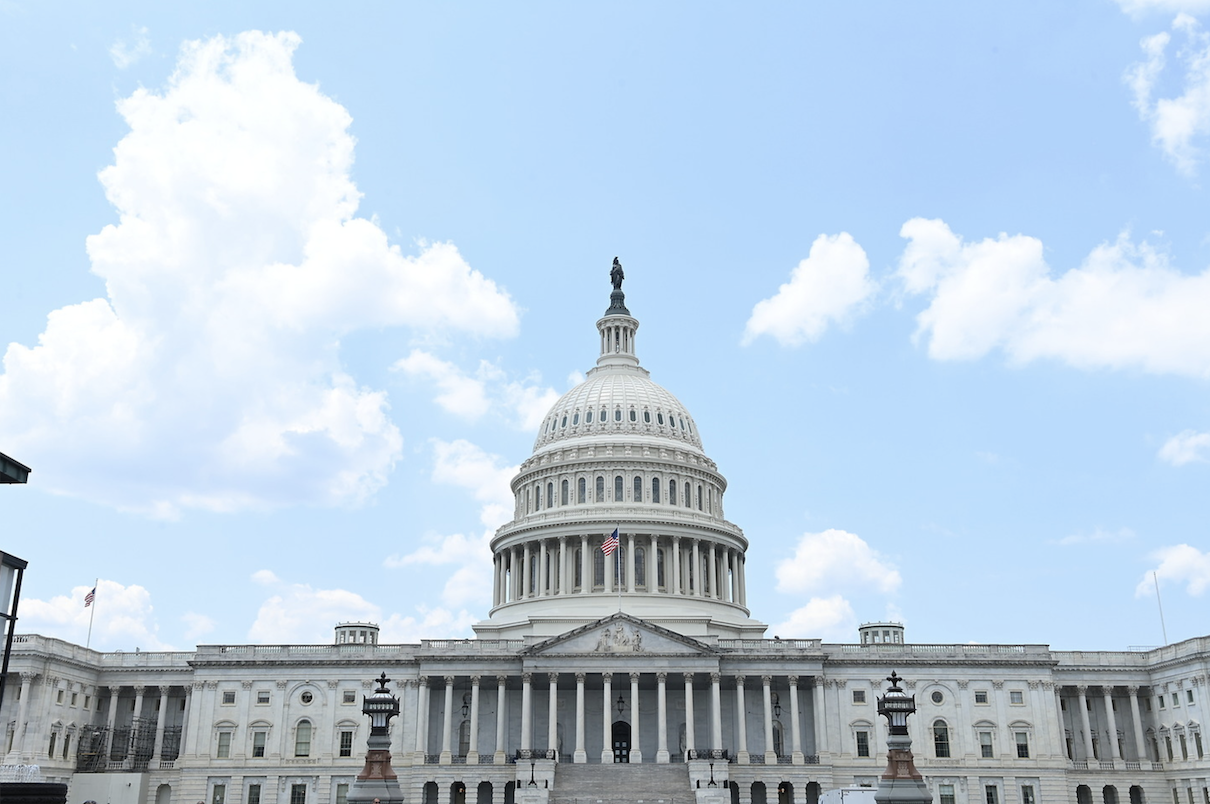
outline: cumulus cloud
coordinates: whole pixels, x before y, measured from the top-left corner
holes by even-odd
[[[200,637],[214,630],[216,623],[211,617],[193,612],[186,612],[181,618],[187,627],[185,634],[188,639],[196,641]]]
[[[1185,175],[1194,175],[1201,158],[1200,144],[1210,133],[1210,36],[1195,18],[1186,13],[1179,13],[1172,24],[1173,30],[1182,36],[1183,44],[1176,50],[1176,56],[1183,69],[1182,90],[1178,96],[1152,99],[1167,67],[1167,51],[1172,39],[1171,35],[1165,32],[1144,38],[1140,44],[1145,58],[1127,69],[1123,79],[1133,92],[1133,102],[1141,120],[1149,125],[1153,144],[1160,148],[1168,159]]]
[[[481,361],[473,375],[464,371],[454,364],[421,349],[414,349],[408,356],[395,362],[391,368],[410,377],[426,379],[434,383],[440,391],[434,401],[446,411],[472,421],[476,421],[493,409],[520,430],[536,430],[543,417],[560,396],[553,388],[541,387],[538,375],[532,375],[521,381],[509,380],[505,372],[488,361]]]
[[[432,480],[467,489],[481,505],[479,518],[485,529],[478,535],[456,534],[428,536],[420,547],[409,553],[391,555],[384,560],[384,565],[391,568],[405,568],[413,566],[453,566],[454,570],[443,588],[442,600],[447,606],[456,607],[471,603],[483,604],[489,602],[493,581],[491,576],[492,560],[490,541],[496,529],[511,518],[514,501],[509,483],[520,467],[502,464],[502,459],[465,440],[446,442],[434,440],[435,463]]]
[[[152,52],[150,43],[148,27],[141,27],[133,30],[133,41],[116,40],[109,50],[110,56],[117,69],[126,69],[142,58]]]
[[[55,596],[46,601],[33,598],[22,598],[20,611],[22,630],[62,639],[79,644],[86,643],[91,618],[92,622],[91,647],[104,650],[174,650],[171,646],[160,641],[150,591],[139,585],[126,586],[116,581],[99,579],[93,608],[85,608],[84,597],[94,587],[86,585],[73,587],[68,594]]]
[[[769,335],[785,346],[795,346],[819,340],[830,324],[843,324],[852,318],[878,287],[868,276],[869,263],[865,252],[847,232],[832,236],[820,235],[812,245],[808,256],[792,270],[789,282],[781,285],[775,295],[756,304],[746,325],[742,343],[748,344],[761,335]]]
[[[451,638],[460,634],[469,634],[472,624],[479,619],[464,609],[455,614],[445,609],[420,606],[417,610],[419,616],[392,615],[380,624],[380,643],[414,643],[426,638]]]
[[[1153,570],[1149,570],[1138,583],[1135,592],[1137,598],[1155,594],[1155,577],[1162,583],[1167,582],[1185,585],[1185,591],[1192,596],[1201,596],[1210,586],[1210,552],[1204,552],[1185,543],[1162,548],[1152,553],[1149,557],[1159,563]]]
[[[817,593],[824,590],[841,589],[873,588],[884,594],[897,592],[902,580],[900,573],[888,560],[857,535],[843,530],[830,529],[819,533],[805,533],[800,538],[793,556],[780,561],[776,567],[777,591],[785,593]]]
[[[515,335],[519,314],[507,294],[467,264],[453,244],[419,242],[413,256],[392,245],[376,222],[355,216],[360,196],[350,176],[354,146],[348,111],[294,74],[292,61],[297,35],[251,33],[187,43],[163,92],[140,89],[117,105],[131,130],[116,146],[114,163],[99,174],[119,221],[86,240],[93,272],[106,280],[107,296],[52,311],[36,346],[9,344],[0,376],[0,441],[37,464],[43,488],[165,518],[190,508],[224,511],[298,504],[358,504],[383,485],[403,446],[384,392],[361,386],[339,364],[339,337],[355,329],[409,326],[423,331],[495,337]]]
[[[1191,430],[1186,430],[1169,439],[1161,448],[1158,454],[1160,459],[1174,466],[1181,466],[1193,462],[1210,462],[1210,433]]]
[[[858,623],[857,617],[849,601],[838,594],[826,598],[814,597],[804,606],[793,611],[785,621],[773,626],[771,630],[778,636],[790,638],[820,638],[826,641],[837,641],[850,642],[854,641]]]
[[[897,270],[907,292],[929,296],[929,307],[917,316],[917,337],[927,337],[929,356],[939,360],[977,359],[998,347],[1016,364],[1049,357],[1080,368],[1135,368],[1150,372],[1210,377],[1210,318],[1203,313],[1210,303],[1210,271],[1191,276],[1172,270],[1164,255],[1145,243],[1135,245],[1125,236],[1094,249],[1080,267],[1053,278],[1044,259],[1042,241],[1019,234],[966,243],[942,221],[916,218],[905,223],[900,234],[909,240]]]

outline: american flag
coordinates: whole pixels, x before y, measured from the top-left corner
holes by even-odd
[[[90,606],[95,600],[96,586],[91,591],[87,593],[84,599],[84,604],[86,608]]]
[[[616,527],[611,536],[605,539],[602,545],[602,552],[607,556],[612,555],[619,546],[619,532]]]

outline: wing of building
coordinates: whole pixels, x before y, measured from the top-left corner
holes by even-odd
[[[188,653],[103,653],[38,635],[17,636],[2,712],[5,765],[38,764],[45,779],[70,783],[70,804],[342,804],[362,764],[368,731],[360,700],[383,670],[393,679],[403,711],[391,724],[393,763],[408,802],[501,804],[521,800],[577,801],[688,801],[721,788],[736,802],[815,802],[875,784],[885,765],[886,728],[875,715],[875,703],[892,668],[902,676],[919,709],[910,724],[918,767],[939,804],[1210,804],[1210,766],[1202,725],[1209,702],[1210,636],[1137,652],[1059,652],[1042,645],[911,644],[897,623],[864,625],[854,644],[822,644],[818,639],[768,639],[746,606],[745,559],[749,541],[723,514],[727,482],[705,452],[697,423],[675,396],[651,380],[635,351],[639,322],[627,310],[619,278],[598,329],[600,356],[585,380],[557,402],[541,424],[533,452],[512,482],[516,514],[494,537],[494,605],[471,639],[380,645],[374,624],[341,623],[332,645],[204,645]]]

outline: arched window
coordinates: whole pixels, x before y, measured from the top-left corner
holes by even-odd
[[[948,727],[946,723],[942,720],[938,719],[933,724],[933,732],[935,755],[938,758],[948,758],[951,756],[950,749],[950,741]]]
[[[525,497],[525,510],[527,514],[532,511],[531,504],[532,506],[531,494],[530,490],[526,488]]]
[[[640,476],[636,475],[633,480],[633,498],[635,502],[641,502],[643,495],[643,488],[642,479]]]
[[[700,567],[702,582],[702,590],[703,594],[708,596],[712,594],[712,573],[710,570],[709,558],[707,554],[703,552],[700,556],[701,560],[701,567]]]
[[[604,480],[603,476],[597,476],[595,483],[595,501],[598,503],[604,502]]]
[[[691,507],[691,487],[689,482],[685,482],[683,492],[684,490],[684,507]]]
[[[623,491],[623,479],[621,475],[616,475],[614,483],[614,501],[617,502],[623,501],[624,494]]]
[[[605,558],[603,552],[597,547],[592,548],[594,564],[594,573],[593,582],[594,586],[604,586],[605,570]]]
[[[561,481],[561,491],[560,504],[564,506],[569,504],[569,481],[565,479]]]
[[[603,407],[600,411],[599,420],[601,424],[605,424],[607,421],[607,411]]]
[[[644,424],[651,424],[651,416],[650,411],[645,409],[644,412]]]
[[[540,559],[540,552],[537,548],[531,552],[530,559],[529,571],[530,584],[527,593],[531,596],[535,594],[538,587],[539,581],[538,575]]]
[[[586,501],[586,479],[582,477],[578,479],[577,503],[584,504]]]
[[[647,583],[646,578],[646,550],[641,547],[635,547],[635,583],[636,587],[645,587]]]
[[[296,727],[296,733],[294,757],[308,757],[310,754],[312,731],[312,723],[308,720],[301,720]]]
[[[622,422],[622,412],[620,408],[616,408],[615,411],[615,416],[614,418],[616,422]]]
[[[652,478],[652,503],[660,503],[660,478]]]
[[[712,488],[707,488],[707,513],[713,514],[713,509]]]
[[[629,412],[629,418],[632,423],[637,422],[637,412],[632,408]]]
[[[780,721],[773,721],[773,743],[774,753],[779,757],[784,754],[784,746],[782,725]]]
[[[536,484],[534,488],[535,507],[535,511],[540,511],[542,508],[542,490],[540,484]]]
[[[665,573],[665,551],[657,548],[656,553],[657,586],[661,589],[666,588]]]
[[[464,757],[468,754],[470,746],[470,719],[461,721],[459,729],[459,739],[458,756]]]
[[[697,507],[699,511],[703,509],[703,490],[700,484],[697,487]]]
[[[547,507],[550,508],[554,507],[555,501],[554,486],[553,482],[548,482],[546,491],[547,501]]]
[[[578,425],[579,423],[580,415],[578,411],[576,411],[573,416],[573,420],[572,422],[573,426]]]
[[[586,423],[590,425],[593,421],[594,414],[593,410],[589,409],[586,413]]]
[[[669,481],[669,505],[677,505],[677,484],[675,480]]]
[[[657,423],[662,426],[664,423],[664,416],[662,412],[657,412]]]

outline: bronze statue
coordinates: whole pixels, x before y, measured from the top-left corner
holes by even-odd
[[[615,256],[610,274],[612,286],[615,290],[620,290],[624,279],[624,272],[619,259]]]

